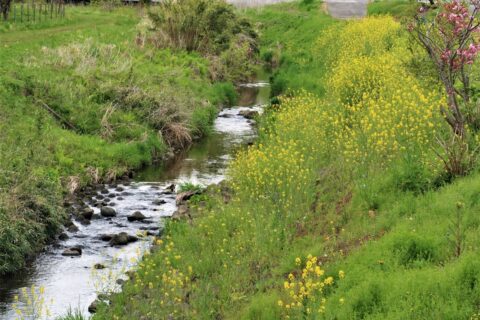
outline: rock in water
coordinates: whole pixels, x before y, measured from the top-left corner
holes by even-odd
[[[119,246],[126,245],[129,243],[137,241],[138,239],[137,237],[130,235],[129,235],[125,232],[121,232],[121,233],[114,235],[113,236],[110,241],[110,245],[113,246]]]
[[[137,221],[142,221],[146,219],[146,217],[139,211],[137,211],[132,214],[132,215],[127,217],[128,221],[132,222]]]
[[[73,248],[69,248],[63,251],[62,254],[64,256],[68,256],[72,257],[77,256],[81,256],[82,252],[82,249],[78,247],[71,247]]]
[[[69,239],[69,237],[66,233],[62,232],[58,237],[58,238],[60,241],[64,241]]]
[[[101,208],[101,215],[105,217],[114,217],[118,214],[116,212],[113,208],[105,206],[104,206],[102,207]]]
[[[115,236],[112,234],[102,234],[104,235],[100,235],[100,239],[103,241],[109,241]]]
[[[151,203],[154,205],[162,205],[168,203],[163,199],[158,199],[156,200],[155,200]]]
[[[241,110],[239,113],[239,115],[244,117],[248,119],[253,119],[259,115],[260,114],[256,111],[250,110]]]
[[[97,311],[99,301],[97,300],[94,301],[90,304],[88,308],[88,312],[93,314],[94,313]]]
[[[85,208],[85,210],[84,208],[80,214],[84,218],[87,220],[91,220],[94,213],[94,210],[90,208]]]
[[[70,232],[73,233],[80,231],[79,230],[79,229],[76,225],[72,224],[66,229]]]

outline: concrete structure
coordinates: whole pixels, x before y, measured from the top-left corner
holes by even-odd
[[[336,18],[342,19],[355,18],[359,18],[363,17],[367,15],[367,6],[370,0],[326,0],[326,7],[329,14]]]

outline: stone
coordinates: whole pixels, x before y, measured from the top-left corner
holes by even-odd
[[[248,119],[252,119],[256,118],[259,114],[257,111],[251,110],[241,110],[239,113],[239,115],[244,117]]]
[[[69,239],[69,236],[65,233],[63,232],[59,234],[58,239],[61,241],[65,241]]]
[[[72,233],[78,232],[79,230],[79,229],[76,225],[72,224],[69,227],[68,225],[67,231],[71,232]]]
[[[80,256],[82,255],[82,249],[78,247],[71,247],[73,248],[69,248],[63,251],[62,254],[63,256],[67,256],[71,257]]]
[[[121,192],[125,190],[123,187],[119,186],[115,189],[117,192]]]
[[[91,220],[94,213],[94,210],[90,208],[85,208],[81,211],[80,215],[87,220]]]
[[[101,200],[103,200],[105,198],[102,194],[98,194],[96,197],[96,199]]]
[[[146,219],[147,217],[143,215],[140,211],[136,211],[131,215],[127,217],[128,221],[132,222],[137,221],[142,221]]]
[[[139,239],[135,236],[130,235],[125,232],[121,232],[121,233],[115,235],[111,238],[110,243],[111,246],[119,246],[126,245],[129,243],[134,242],[138,240]]]
[[[88,312],[92,314],[97,312],[98,304],[101,303],[97,300],[96,300],[94,301],[90,304],[88,308]]]
[[[176,196],[176,204],[179,205],[184,203],[193,197],[193,196],[198,195],[202,193],[202,191],[198,190],[191,190],[193,191],[188,191],[180,193]]]
[[[162,205],[168,203],[163,199],[158,199],[156,200],[155,200],[151,203],[154,205]]]
[[[114,193],[109,193],[108,196],[110,198],[115,198],[116,196],[116,194]]]
[[[96,220],[101,219],[101,215],[99,214],[93,214],[92,216],[92,220]]]
[[[100,193],[105,195],[109,193],[110,192],[106,189],[102,189],[100,192]]]
[[[179,205],[177,211],[174,212],[172,216],[172,219],[181,219],[183,218],[189,214],[189,209],[187,205],[183,204],[181,205]]]
[[[96,264],[95,264],[93,268],[97,270],[105,269],[106,268],[105,265],[101,264],[102,263],[98,263]]]
[[[104,217],[115,217],[117,214],[115,210],[113,208],[105,206],[102,206],[101,209],[101,215]]]
[[[168,186],[165,188],[165,191],[170,192],[174,192],[176,188],[175,184],[172,184]]]
[[[113,237],[115,235],[111,234],[102,234],[104,235],[100,235],[100,239],[103,241],[110,241]]]

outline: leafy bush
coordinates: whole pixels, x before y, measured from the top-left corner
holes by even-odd
[[[209,1],[205,0],[190,0],[180,1],[169,0],[160,2],[158,8],[151,9],[148,15],[139,25],[140,30],[139,37],[141,43],[148,42],[159,48],[170,48],[178,50],[195,51],[199,52],[209,59],[216,69],[212,74],[213,79],[228,80],[238,81],[250,78],[253,74],[252,63],[256,60],[257,50],[257,35],[250,23],[246,20],[238,17],[233,7],[222,0]]]

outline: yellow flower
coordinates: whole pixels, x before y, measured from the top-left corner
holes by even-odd
[[[332,285],[334,281],[333,277],[327,277],[324,281],[325,284],[328,285]]]

